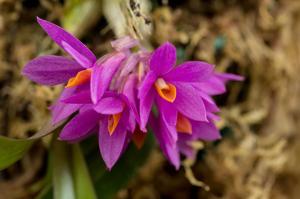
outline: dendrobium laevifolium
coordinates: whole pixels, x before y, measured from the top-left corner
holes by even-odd
[[[195,158],[196,152],[191,143],[197,139],[211,141],[221,138],[220,134],[214,123],[219,117],[215,114],[220,110],[211,96],[226,93],[225,84],[231,80],[241,81],[242,77],[237,75],[215,72],[213,66],[207,63],[198,61],[188,61],[176,66],[176,48],[169,41],[163,44],[151,53],[144,48],[138,41],[128,36],[116,40],[111,42],[112,52],[103,56],[98,59],[83,43],[60,27],[43,19],[37,18],[38,22],[45,31],[70,57],[47,55],[38,57],[29,62],[23,70],[23,74],[36,83],[52,86],[64,83],[65,87],[59,98],[50,108],[52,115],[52,123],[56,124],[72,116],[59,135],[59,139],[71,142],[76,142],[96,133],[98,138],[100,152],[108,169],[112,168],[132,140],[138,148],[142,147],[148,128],[152,129],[159,144],[165,156],[178,170],[180,166],[180,153],[190,158]]]

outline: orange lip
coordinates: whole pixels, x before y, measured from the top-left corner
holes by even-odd
[[[173,103],[175,101],[176,97],[176,88],[173,84],[165,82],[162,78],[158,78],[155,83],[155,87],[157,92],[158,92],[159,96],[166,100],[167,101],[171,103]]]
[[[87,70],[83,70],[77,73],[75,77],[69,79],[69,80],[66,86],[64,87],[67,88],[68,88],[80,85],[86,82],[90,79],[91,75],[91,69],[85,69]]]
[[[181,114],[178,114],[177,118],[177,122],[176,127],[177,131],[183,133],[192,134],[192,126],[189,120],[190,119],[188,119]]]
[[[118,113],[116,114],[110,115],[108,121],[108,130],[110,135],[112,135],[114,132],[116,128],[117,127],[121,117],[122,113]]]

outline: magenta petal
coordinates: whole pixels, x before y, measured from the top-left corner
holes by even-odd
[[[137,65],[139,61],[139,57],[138,54],[131,54],[126,61],[122,67],[120,74],[121,78],[122,77],[128,76],[126,75],[130,74],[130,72],[134,70]]]
[[[87,137],[93,128],[97,125],[100,118],[100,114],[96,113],[93,109],[90,109],[77,115],[70,121],[68,123],[63,129],[59,136],[60,140],[73,141],[78,141],[82,139]]]
[[[207,112],[219,112],[220,110],[213,99],[210,96],[203,92],[200,92],[200,94],[202,98]]]
[[[162,136],[164,136],[166,141],[168,141],[170,145],[176,145],[176,143],[178,139],[178,134],[176,129],[177,117],[177,111],[175,107],[171,103],[167,102],[161,98],[157,96],[156,101],[158,106],[160,117],[160,123],[161,121],[166,129],[167,129],[165,134]]]
[[[52,115],[52,124],[54,125],[70,116],[72,114],[76,112],[82,105],[80,104],[66,104],[62,102],[61,103],[61,99],[64,99],[69,97],[73,95],[76,89],[77,88],[66,88],[68,89],[64,89],[60,97],[55,104],[50,107],[50,108]]]
[[[223,94],[226,90],[225,83],[220,79],[214,75],[212,77],[207,80],[206,81],[194,84],[192,85],[197,89],[203,91],[209,95],[214,95]]]
[[[94,105],[92,104],[87,104],[83,105],[79,110],[79,113],[82,113],[86,111],[94,108]]]
[[[147,132],[146,127],[151,110],[154,99],[154,92],[153,88],[152,88],[145,97],[141,98],[140,101],[140,127],[142,131]]]
[[[157,78],[155,74],[155,73],[150,71],[146,76],[143,81],[138,91],[138,97],[140,101],[140,123],[140,127],[142,131],[146,132],[146,127],[149,116],[152,106],[154,100],[155,92],[153,86],[153,85]]]
[[[138,45],[139,45],[139,44],[138,40],[131,38],[133,37],[127,36],[123,36],[125,37],[122,37],[118,39],[111,42],[111,46],[118,51],[124,51],[134,47]]]
[[[180,153],[184,154],[187,158],[194,159],[196,158],[196,150],[191,147],[188,142],[188,140],[185,140],[180,136],[179,135],[178,148],[180,152]]]
[[[156,99],[157,104],[159,109],[159,111],[165,121],[170,125],[176,126],[177,120],[177,111],[173,104],[168,102],[160,97],[161,96],[157,96]]]
[[[119,158],[121,154],[126,143],[127,133],[126,134],[126,129],[127,128],[122,125],[118,125],[118,126],[112,135],[109,134],[108,129],[108,123],[107,118],[105,118],[100,121],[99,140],[99,146],[100,152],[104,161],[106,165],[109,170],[113,167]]]
[[[163,123],[165,130],[166,128],[165,132],[167,132],[163,135],[164,137],[166,142],[172,146],[175,146],[178,140],[178,134],[175,124],[174,126],[167,123],[165,119],[165,118],[162,117],[161,119],[164,124]]]
[[[71,104],[90,104],[92,103],[90,95],[90,91],[88,90],[89,91],[85,91],[79,92],[69,97],[63,99],[60,101],[66,103]]]
[[[213,113],[209,112],[207,114],[208,119],[214,121],[219,121],[221,119],[220,116],[217,115]]]
[[[138,103],[137,98],[137,91],[138,77],[135,75],[131,75],[128,77],[123,89],[123,93],[132,104],[134,105],[135,109],[136,109]]]
[[[136,121],[135,120],[140,124],[140,118],[138,112],[138,108],[137,89],[138,79],[137,75],[130,75],[127,79],[127,80],[124,86],[123,93],[127,98],[129,102],[129,105],[132,110],[132,115],[134,116],[134,120],[130,120],[132,121]],[[132,122],[132,124],[134,123],[135,125],[135,122]]]
[[[41,56],[34,59],[29,62],[24,68],[22,72],[23,74],[33,81],[40,84],[52,86],[53,85],[61,84],[67,82],[70,78],[74,76],[80,71],[83,69],[78,63],[72,60],[59,56],[48,55],[46,56]]]
[[[173,81],[192,82],[200,82],[205,80],[209,78],[212,74],[213,70],[213,66],[207,63],[199,61],[189,61],[180,65],[165,75],[164,74],[164,79],[168,81]]]
[[[96,104],[101,98],[109,86],[112,79],[115,73],[120,66],[121,62],[124,60],[125,56],[123,53],[119,53],[107,58],[104,62],[98,63],[93,68],[91,79],[91,97],[94,104]]]
[[[102,114],[106,114],[110,115],[119,113],[123,111],[125,103],[124,105],[124,102],[122,100],[115,97],[104,97],[106,98],[102,98],[94,107],[95,111]]]
[[[154,71],[157,75],[161,75],[165,74],[170,71],[175,64],[176,62],[176,49],[174,45],[168,42],[167,42],[163,44],[153,52],[153,53],[150,60],[150,69]]]
[[[153,86],[154,82],[156,81],[157,77],[154,72],[150,71],[150,73],[149,71],[143,80],[139,88],[138,93],[138,98],[144,98],[148,93]]]
[[[243,81],[244,79],[244,77],[242,76],[229,73],[215,73],[215,76],[222,80],[225,83],[229,81]]]
[[[220,132],[219,131],[213,123],[214,122],[203,122],[191,121],[192,125],[193,132],[192,136],[193,134],[194,139],[200,139],[208,141],[213,141],[221,138]]]
[[[128,123],[127,127],[128,131],[130,131],[132,133],[135,131],[137,123],[136,118],[136,117],[133,112],[130,112],[129,115]]]
[[[87,68],[92,67],[96,59],[95,55],[79,40],[66,31],[60,27],[48,21],[41,19],[37,17],[38,22],[44,30],[56,43],[73,57],[82,67]]]
[[[174,104],[179,112],[191,119],[199,121],[207,121],[206,113],[206,109],[205,108],[204,103],[200,94],[194,87],[188,84],[182,83],[176,83],[177,93],[176,100],[175,98]]]
[[[171,134],[170,133],[169,130],[162,119],[163,118],[159,119],[159,127],[154,133],[164,154],[170,162],[174,165],[176,169],[179,169],[180,165],[180,161],[179,152],[177,147],[176,144],[170,144],[169,137],[165,135]]]

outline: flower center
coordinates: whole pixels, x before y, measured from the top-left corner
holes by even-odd
[[[68,88],[80,85],[86,82],[90,79],[91,75],[91,69],[85,69],[87,70],[83,70],[77,73],[75,77],[69,79],[69,80],[66,86],[64,87]]]
[[[158,92],[159,96],[166,100],[167,101],[171,103],[175,101],[176,97],[176,88],[173,84],[165,82],[164,79],[160,78],[158,78],[155,83],[155,87],[157,92]]]
[[[183,114],[178,113],[176,127],[177,131],[183,133],[192,134],[192,126],[189,120],[190,119],[188,119],[182,115]]]
[[[122,113],[121,111],[120,113],[114,114],[109,116],[108,121],[108,130],[110,135],[112,135],[114,132],[116,128],[117,127],[121,117]]]

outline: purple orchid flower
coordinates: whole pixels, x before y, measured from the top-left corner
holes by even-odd
[[[220,132],[219,131],[214,124],[213,121],[206,122],[190,121],[191,122],[193,131],[192,134],[188,134],[180,132],[178,134],[178,144],[177,142],[178,151],[187,157],[187,158],[194,159],[196,158],[196,151],[191,145],[193,141],[200,140],[209,141],[213,141],[217,140],[221,138]]]
[[[140,119],[141,129],[145,130],[152,106],[155,102],[159,111],[159,129],[155,131],[158,140],[163,151],[169,160],[178,168],[178,158],[175,159],[177,152],[171,149],[176,147],[178,139],[178,135],[176,125],[183,121],[178,119],[178,114],[183,117],[197,121],[208,122],[206,107],[202,92],[198,91],[192,84],[203,82],[207,80],[212,74],[213,70],[213,66],[203,62],[197,61],[188,61],[176,67],[174,67],[176,60],[176,48],[171,44],[167,42],[154,51],[150,59],[149,71],[139,89],[138,95],[140,102]],[[183,130],[191,133],[190,128]],[[180,126],[188,128],[185,124]]]
[[[193,130],[191,134],[189,134],[185,132],[178,132],[178,140],[176,144],[177,145],[172,145],[164,143],[162,138],[158,139],[163,152],[169,161],[174,165],[176,169],[179,169],[180,165],[180,154],[186,155],[184,156],[192,159],[196,158],[196,153],[197,151],[191,145],[193,141],[199,140],[210,141],[214,141],[221,138],[221,136],[218,129],[217,129],[212,121],[208,122],[190,121],[192,125]],[[166,134],[168,130],[168,126],[167,128],[164,122],[160,123],[160,129],[156,131],[155,132],[156,137],[158,138],[164,134],[162,133]]]
[[[208,121],[197,121],[189,119],[179,113],[177,117],[177,123],[175,127],[166,123],[161,114],[156,118],[152,114],[150,118],[150,125],[153,130],[155,135],[164,154],[169,161],[174,165],[176,169],[179,169],[180,163],[180,153],[184,154],[187,158],[194,158],[197,151],[191,147],[191,142],[196,140],[213,141],[217,140],[221,138],[220,132],[219,131],[214,124],[213,120],[208,113]],[[168,136],[171,134],[176,134],[178,138],[176,142],[173,142],[172,137]]]
[[[138,95],[140,102],[140,109],[141,129],[145,130],[152,107],[154,102],[157,106],[158,110],[158,117],[152,126],[154,132],[162,150],[169,161],[177,168],[179,168],[179,153],[192,154],[193,150],[187,143],[191,140],[199,139],[208,140],[215,140],[221,137],[216,127],[214,126],[213,121],[219,119],[215,114],[219,109],[211,97],[213,95],[220,94],[225,92],[225,83],[230,80],[242,80],[241,76],[237,76],[230,74],[219,74],[213,72],[213,66],[203,62],[189,61],[178,66],[174,67],[176,60],[176,50],[174,46],[167,42],[154,51],[150,59],[150,69],[148,73],[145,77],[139,89]]]
[[[122,94],[117,94],[113,92],[106,92],[97,104],[93,104],[90,95],[90,90],[86,90],[63,100],[64,103],[71,104],[82,104],[83,106],[79,109],[79,113],[67,123],[59,135],[59,139],[66,141],[73,142],[79,141],[87,137],[96,132],[98,132],[99,144],[100,153],[108,169],[111,169],[117,161],[122,153],[126,148],[136,124],[136,119],[130,121],[131,114],[136,115],[133,111],[132,106],[126,96]]]
[[[85,84],[90,84],[91,90],[91,95],[94,103],[96,103],[100,100],[106,89],[107,89],[112,78],[126,56],[128,49],[137,45],[136,40],[126,37],[116,41],[112,44],[116,51],[97,60],[95,55],[81,42],[76,38],[58,26],[43,19],[37,18],[38,22],[48,35],[63,49],[73,58],[71,59],[61,56],[47,55],[38,57],[29,62],[25,67],[22,74],[26,76],[31,80],[40,84],[52,86],[54,85],[67,83],[63,96],[72,94],[77,92],[81,89],[73,89],[73,87],[78,87]],[[57,123],[74,113],[80,107],[75,105],[67,107],[58,102],[51,107],[53,115],[53,124]]]
[[[80,141],[95,132],[98,132],[99,144],[100,153],[108,169],[112,168],[119,158],[121,154],[126,148],[137,127],[139,122],[139,118],[135,103],[137,103],[135,96],[137,91],[136,91],[135,86],[138,78],[134,75],[130,75],[127,79],[123,87],[118,94],[116,91],[106,91],[101,99],[95,105],[93,102],[91,96],[90,91],[87,87],[79,92],[61,99],[60,103],[64,103],[65,107],[77,105],[80,105],[79,113],[65,126],[59,136],[61,140],[72,142]]]
[[[163,119],[168,123],[173,125],[176,124],[177,111],[188,117],[197,121],[207,121],[204,103],[200,94],[191,84],[202,82],[209,78],[213,70],[213,66],[203,62],[197,61],[189,61],[182,64],[177,67],[174,67],[176,60],[176,49],[172,44],[167,42],[154,51],[150,59],[150,70],[144,79],[139,89],[138,96],[140,100],[140,106],[141,128],[145,130],[153,102],[156,102],[163,116]]]
[[[166,158],[178,169],[180,165],[180,152],[188,158],[196,158],[196,150],[192,147],[191,143],[196,140],[213,141],[220,139],[221,137],[219,130],[215,127],[214,121],[219,120],[219,117],[214,113],[219,112],[219,109],[211,97],[213,95],[221,94],[225,92],[225,84],[227,81],[234,80],[239,81],[243,80],[243,77],[237,75],[222,73],[224,74],[214,73],[205,81],[192,86],[194,86],[197,89],[203,100],[208,121],[197,121],[189,118],[180,113],[177,114],[177,119],[176,126],[170,124],[166,122],[161,112],[155,122],[150,122],[151,127],[154,129],[154,133]],[[173,143],[173,139],[170,135],[177,135],[177,141]],[[156,120],[152,114],[151,120]],[[155,126],[159,123],[158,127]]]
[[[56,103],[50,107],[52,114],[52,122],[55,124],[69,117],[73,114],[74,116],[64,127],[58,138],[70,142],[80,141],[97,131],[100,152],[107,167],[111,170],[131,140],[139,147],[141,147],[147,133],[146,129],[147,123],[151,126],[162,150],[167,159],[178,169],[180,165],[180,154],[190,157],[195,157],[195,152],[190,143],[198,139],[212,141],[221,138],[220,134],[213,122],[220,118],[215,114],[220,110],[211,96],[224,93],[226,89],[225,84],[229,81],[234,80],[241,81],[242,77],[231,74],[217,73],[213,71],[213,66],[207,63],[198,61],[186,61],[175,68],[176,56],[176,48],[168,42],[162,45],[151,54],[141,46],[138,41],[127,36],[111,42],[114,51],[98,59],[83,43],[58,26],[42,19],[38,18],[38,22],[48,35],[63,49],[69,54],[71,58],[51,55],[41,56],[32,60],[25,67],[22,73],[30,79],[38,83],[51,86],[59,84],[66,84],[65,88]],[[153,108],[158,110],[157,114],[150,112]],[[132,47],[138,47],[137,51],[132,51]]]

